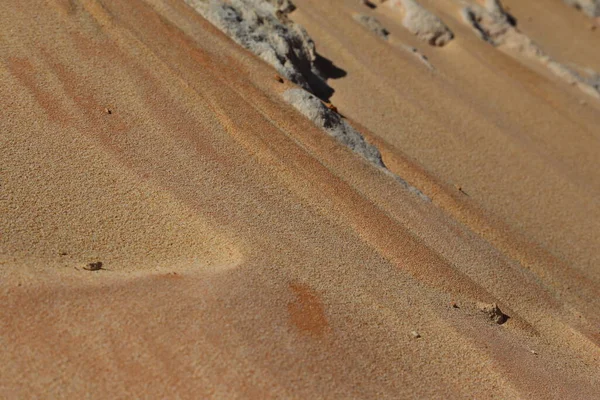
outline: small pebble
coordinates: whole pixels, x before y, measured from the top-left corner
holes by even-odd
[[[338,111],[337,107],[330,103],[326,103],[326,107],[334,112],[336,112],[337,114]]]
[[[108,108],[105,108],[104,111],[106,114],[112,114],[112,110]]]
[[[102,269],[103,265],[104,264],[100,261],[96,262],[94,262],[87,264],[87,266],[82,268],[86,269],[84,270],[93,271],[97,271]]]
[[[478,303],[477,306],[483,313],[487,314],[489,318],[497,324],[501,325],[505,323],[510,317],[502,312],[496,303],[490,304],[482,303]]]
[[[460,193],[465,194],[467,193],[463,190],[462,186],[458,185],[454,185],[455,187]]]
[[[275,80],[280,83],[284,83],[284,81],[282,77],[278,75],[275,75]]]
[[[530,350],[530,351],[533,355],[537,355],[538,353],[534,350]]]
[[[421,335],[419,333],[415,331],[411,331],[411,336],[416,339],[421,338]]]

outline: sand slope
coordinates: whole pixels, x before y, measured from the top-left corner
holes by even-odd
[[[592,398],[600,396],[600,291],[598,135],[599,102],[528,61],[482,42],[460,18],[457,2],[419,1],[453,31],[455,39],[439,49],[421,41],[402,26],[402,18],[379,5],[374,10],[355,1],[298,0],[292,18],[307,28],[321,54],[347,75],[327,82],[335,91],[330,101],[380,151],[387,168],[432,199],[425,200],[324,133],[284,101],[282,93],[296,85],[278,82],[271,67],[229,39],[180,0],[7,0],[0,5],[0,268],[0,397],[7,398],[433,398]],[[591,48],[599,40],[585,27],[593,20],[558,1],[546,1],[547,9],[506,1],[513,13],[541,12],[540,18],[562,18],[560,39],[535,18],[522,29],[558,60],[600,69],[596,53],[574,57],[567,37],[577,37],[579,48]],[[387,41],[369,32],[353,18],[354,13],[373,14],[390,33]],[[479,308],[495,302],[510,318],[500,326]],[[419,48],[434,68],[428,68],[405,46]],[[82,267],[100,259],[106,269],[91,273]]]

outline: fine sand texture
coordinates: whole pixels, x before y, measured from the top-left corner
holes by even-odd
[[[368,0],[151,0],[1,0],[0,13],[0,399],[171,399],[232,398],[363,399],[433,398],[456,399],[600,399],[600,51],[600,28],[594,1]]]

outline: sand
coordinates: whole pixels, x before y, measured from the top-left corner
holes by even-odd
[[[266,61],[230,38],[182,0],[9,0],[0,2],[0,302],[0,398],[544,398],[600,398],[600,168],[600,100],[563,79],[535,60],[480,39],[461,16],[464,2],[419,0],[417,4],[440,20],[454,35],[444,46],[432,46],[405,27],[403,12],[393,13],[386,2],[295,0],[296,10],[285,17],[306,30],[326,71],[326,108],[345,119],[333,118],[382,161],[374,165],[338,136],[315,124],[285,100],[286,94],[299,88]],[[562,1],[503,1],[504,9],[517,20],[517,28],[557,62],[579,71],[600,71],[596,20]],[[387,33],[384,38],[354,19],[357,14],[373,17]],[[102,262],[102,268],[92,272],[89,263]]]

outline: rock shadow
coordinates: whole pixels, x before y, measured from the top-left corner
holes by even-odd
[[[327,80],[332,79],[339,79],[347,76],[347,72],[343,69],[337,66],[330,60],[317,53],[314,62],[314,64],[319,74],[313,74],[308,78],[309,84],[314,94],[322,100],[328,102],[335,91],[332,87],[327,84]]]

